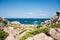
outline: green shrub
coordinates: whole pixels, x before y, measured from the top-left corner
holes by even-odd
[[[38,28],[42,27],[44,24],[44,22],[40,23],[37,27]]]
[[[59,28],[60,26],[60,24],[55,24],[50,26],[53,28]]]
[[[20,40],[24,40],[27,39],[27,38],[32,36],[32,34],[28,33],[25,34],[25,35],[20,38]]]
[[[9,34],[6,32],[2,30],[0,30],[0,40],[4,40]]]
[[[42,25],[38,25],[37,28],[43,27],[42,26]]]
[[[41,33],[49,33],[47,32],[51,29],[49,27],[45,27],[45,28],[38,29],[31,32],[30,33],[34,35]]]
[[[46,23],[42,22],[36,27],[39,28],[41,27]]]
[[[34,29],[33,30],[37,29],[37,26],[35,24],[34,26],[30,26],[30,28]]]

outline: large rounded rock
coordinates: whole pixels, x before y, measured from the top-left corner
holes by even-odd
[[[53,38],[49,37],[45,34],[43,33],[41,33],[36,35],[32,38],[35,40],[53,40]]]
[[[51,36],[52,37],[57,40],[60,40],[60,33],[56,30],[52,28],[52,30],[51,28],[49,33]]]

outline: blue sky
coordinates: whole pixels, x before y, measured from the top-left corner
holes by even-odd
[[[49,18],[53,16],[54,14],[55,16],[55,12],[60,10],[60,0],[0,0],[0,16],[2,16],[8,18]]]

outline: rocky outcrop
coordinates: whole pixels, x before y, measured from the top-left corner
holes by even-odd
[[[53,25],[53,23],[56,24],[54,23],[59,23],[60,21],[60,11],[58,11],[57,13],[56,11],[56,16],[52,17],[52,19],[51,20],[53,21],[51,21]]]
[[[6,19],[2,17],[0,17],[0,29],[2,29],[5,25],[6,27],[7,22],[8,23],[7,19]]]
[[[56,40],[60,40],[60,34],[56,29],[52,28],[52,30],[51,28],[49,33],[53,39],[54,38]],[[59,29],[59,31],[60,31],[60,30]]]
[[[46,20],[43,24],[42,26],[44,27],[47,26],[51,26],[51,25],[60,23],[60,12],[56,12],[56,15],[51,18],[50,20]]]

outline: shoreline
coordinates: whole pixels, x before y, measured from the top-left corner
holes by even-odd
[[[15,18],[10,18],[6,19],[10,22],[12,22],[16,21],[22,24],[29,25],[39,25],[43,22],[47,20],[51,20],[49,19],[37,19],[39,18],[35,19],[27,19]]]

